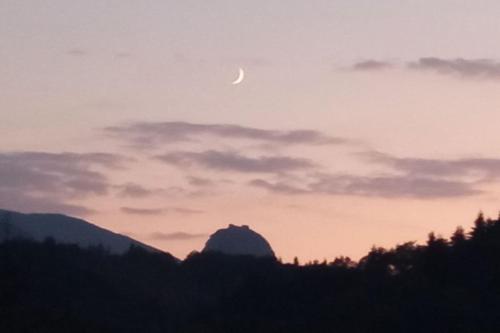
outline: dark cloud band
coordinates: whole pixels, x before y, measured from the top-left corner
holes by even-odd
[[[293,171],[314,169],[317,166],[310,160],[301,158],[283,157],[270,156],[252,157],[244,156],[238,153],[210,150],[202,152],[187,152],[181,151],[168,153],[163,155],[157,156],[157,159],[166,163],[182,167],[198,166],[214,170],[225,171],[230,171],[248,173],[277,173]]]
[[[295,145],[299,144],[308,145],[320,145],[341,144],[349,142],[343,138],[329,136],[314,130],[292,130],[288,131],[274,130],[270,130],[227,124],[202,124],[183,122],[166,122],[150,123],[142,122],[123,126],[105,127],[105,132],[114,137],[126,140],[138,146],[154,146],[179,142],[190,142],[199,140],[201,136],[209,136],[232,139],[249,140],[263,143],[281,145]]]
[[[149,238],[153,240],[168,241],[185,241],[197,239],[201,238],[205,238],[209,235],[205,234],[197,233],[175,232],[171,233],[153,232],[155,233],[150,234]]]
[[[23,211],[60,212],[82,216],[92,213],[91,209],[72,203],[72,201],[94,195],[104,195],[108,192],[110,185],[106,176],[100,169],[114,169],[121,168],[126,159],[122,156],[102,153],[90,153],[86,154],[68,153],[24,152],[11,152],[9,153],[0,153],[0,178],[2,182],[0,190],[0,202],[9,208]]]
[[[465,78],[477,78],[500,79],[500,62],[487,59],[465,59],[461,58],[453,59],[445,59],[429,57],[427,58],[421,58],[417,61],[408,64],[408,67],[415,70],[426,71],[431,71],[442,74],[453,75],[459,76]]]

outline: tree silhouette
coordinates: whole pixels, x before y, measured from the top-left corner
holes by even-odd
[[[11,240],[13,228],[12,225],[12,216],[11,212],[7,212],[3,214],[3,215],[0,219],[0,223],[2,230],[3,237],[3,241]]]
[[[467,237],[463,228],[459,226],[455,231],[451,237],[450,239],[453,246],[460,246],[464,244],[467,239]]]
[[[471,235],[473,239],[481,239],[484,235],[486,232],[488,224],[487,223],[484,217],[484,216],[483,212],[479,212],[478,216],[474,222],[474,226],[472,230]]]

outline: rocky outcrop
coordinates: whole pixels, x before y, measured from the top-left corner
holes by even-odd
[[[275,257],[274,253],[270,245],[264,237],[252,230],[247,225],[239,226],[230,224],[227,228],[219,230],[212,234],[206,243],[203,252],[218,252],[231,255],[251,255],[261,257]]]

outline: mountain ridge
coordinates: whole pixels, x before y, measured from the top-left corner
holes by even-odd
[[[112,253],[119,254],[125,253],[129,249],[131,245],[139,246],[150,251],[162,251],[132,238],[109,230],[98,226],[85,220],[61,214],[53,213],[23,213],[4,209],[0,209],[0,239],[17,238],[26,238],[38,241],[42,241],[47,238],[52,238],[58,242],[79,245],[83,247],[97,246],[101,245]]]

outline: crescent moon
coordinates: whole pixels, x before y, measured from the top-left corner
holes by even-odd
[[[232,83],[233,85],[237,85],[241,83],[244,80],[245,74],[244,70],[241,68],[239,68],[239,73],[237,78]]]

